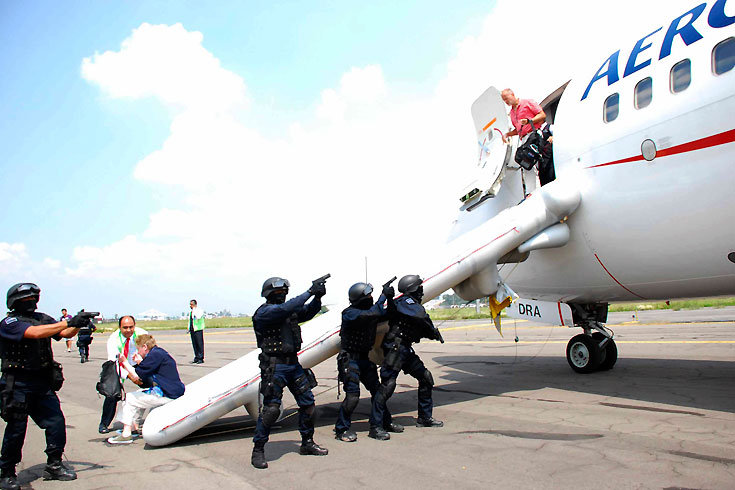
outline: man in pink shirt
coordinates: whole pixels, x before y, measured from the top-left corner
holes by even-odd
[[[518,99],[510,88],[506,88],[501,93],[502,98],[505,103],[511,107],[510,116],[511,122],[514,128],[503,135],[503,142],[507,144],[507,139],[512,136],[519,135],[519,139],[523,142],[524,137],[533,130],[529,121],[532,121],[536,129],[539,129],[541,125],[545,122],[546,116],[540,105],[534,101],[529,99]]]

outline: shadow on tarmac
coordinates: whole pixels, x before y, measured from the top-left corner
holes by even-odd
[[[617,403],[601,401],[595,403],[616,408],[704,416],[699,410],[711,410],[735,413],[735,363],[718,361],[621,358],[612,370],[584,375],[574,373],[564,360],[556,356],[550,357],[520,358],[515,362],[504,356],[444,356],[433,358],[442,368],[434,373],[436,381],[433,398],[435,406],[447,406],[486,397],[506,397],[552,403],[568,403],[568,400],[538,397],[532,391],[548,388],[630,400]],[[255,430],[255,423],[247,414],[222,418],[177,442],[176,446],[188,446],[240,439],[250,443]],[[408,390],[395,393],[388,404],[392,412],[400,415],[394,417],[395,421],[406,426],[414,425],[417,407],[416,380],[402,373],[398,378],[399,386]],[[293,432],[293,440],[269,443],[269,460],[280,458],[283,454],[298,451],[299,442],[297,409],[287,408],[283,419],[273,428],[273,432]],[[360,403],[353,415],[353,429],[366,438],[369,428],[368,418],[370,408],[368,391],[362,387]],[[343,398],[332,402],[317,404],[318,413],[317,426],[328,427],[334,424]],[[651,406],[646,404],[673,405],[682,409]],[[294,402],[287,397],[285,403],[289,406]],[[157,449],[146,445],[146,449]]]

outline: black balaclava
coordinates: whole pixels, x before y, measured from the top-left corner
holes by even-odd
[[[285,301],[289,290],[276,290],[267,297],[267,302],[273,304],[283,304]]]
[[[368,296],[361,299],[353,305],[357,308],[361,310],[366,310],[373,306],[374,302],[372,296]]]
[[[423,285],[420,285],[416,291],[412,293],[410,293],[410,297],[411,296],[419,302],[421,302],[422,299],[424,294]]]
[[[34,312],[37,308],[37,304],[39,300],[39,296],[34,296],[16,301],[14,307],[14,311],[25,313],[30,313]]]

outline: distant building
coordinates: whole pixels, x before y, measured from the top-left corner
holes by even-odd
[[[166,314],[160,311],[153,309],[152,309],[136,314],[136,320],[140,320],[144,321],[151,320],[164,320],[168,317]]]
[[[431,310],[436,309],[441,307],[442,300],[438,298],[436,299],[431,300],[424,304],[424,308],[427,310]]]

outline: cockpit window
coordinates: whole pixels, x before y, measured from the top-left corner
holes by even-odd
[[[619,113],[619,93],[614,93],[607,98],[604,103],[604,108],[603,117],[605,122],[608,123],[614,120],[618,117]]]
[[[635,87],[634,102],[636,109],[641,109],[647,107],[651,103],[652,99],[652,77],[647,77],[639,82]]]
[[[691,84],[691,63],[689,59],[686,59],[679,62],[672,67],[670,74],[670,88],[673,93],[678,93],[684,91]]]
[[[720,75],[732,70],[735,65],[735,37],[731,37],[716,45],[713,50],[712,61],[713,67],[713,71],[716,75]]]

